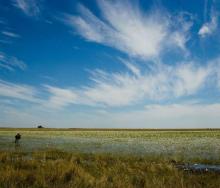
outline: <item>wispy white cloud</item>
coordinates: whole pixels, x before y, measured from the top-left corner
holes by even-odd
[[[174,21],[170,23],[172,27],[170,35],[168,38],[168,40],[171,44],[171,46],[178,47],[184,51],[188,56],[188,52],[189,53],[186,46],[187,42],[191,39],[191,35],[190,31],[193,24],[194,19],[195,19],[193,15],[187,12],[181,12],[177,15],[172,16],[175,17],[175,21]]]
[[[140,69],[136,66],[138,65],[134,65],[134,63],[132,63],[124,59],[120,58],[119,59],[131,72],[132,73],[138,77],[140,77],[141,73]]]
[[[191,95],[196,95],[201,89],[205,87],[210,77],[216,77],[216,74],[214,66],[209,66],[203,67],[192,62],[186,63],[182,63],[179,65],[174,66],[162,65],[157,65],[145,68],[142,67],[142,72],[139,67],[134,66],[129,62],[124,60],[125,66],[129,69],[126,72],[110,73],[100,70],[91,71],[91,76],[92,84],[78,88],[61,88],[46,86],[50,93],[49,102],[50,106],[62,107],[73,104],[77,104],[93,106],[103,106],[113,107],[128,106],[140,103],[150,102],[157,103],[166,100],[178,99],[179,98]]]
[[[31,16],[35,16],[39,15],[40,11],[39,1],[35,0],[13,0],[15,6],[23,11],[26,15]]]
[[[203,37],[203,38],[212,34],[215,32],[218,26],[218,13],[212,9],[210,17],[210,21],[203,24],[199,30],[198,34],[202,37]]]
[[[219,60],[212,61],[206,66],[202,66],[193,62],[184,62],[174,66],[164,65],[160,64],[149,67],[145,65],[141,68],[137,66],[130,68],[131,63],[124,60],[127,71],[115,73],[110,73],[100,70],[91,71],[91,84],[82,86],[79,88],[70,88],[72,87],[63,88],[47,85],[43,85],[43,87],[37,89],[26,85],[16,84],[0,80],[0,96],[7,98],[17,99],[22,100],[42,106],[46,108],[57,110],[58,109],[64,109],[68,106],[77,104],[81,105],[101,107],[124,107],[139,104],[159,104],[163,101],[176,101],[175,99],[181,99],[181,97],[192,96],[196,96],[200,90],[205,88],[207,84],[214,87],[220,83],[219,74]],[[217,82],[213,82],[214,79]]]
[[[1,97],[5,97],[10,98],[17,99],[30,102],[38,103],[41,101],[36,97],[38,93],[36,89],[30,86],[26,85],[19,84],[15,84],[10,82],[5,82],[7,81],[0,80],[0,95]]]
[[[36,103],[52,109],[61,109],[71,105],[79,104],[81,105],[103,107],[124,107],[136,104],[159,103],[166,100],[173,101],[182,97],[191,96],[196,96],[198,92],[205,88],[207,84],[213,84],[212,80],[216,80],[213,85],[218,85],[220,82],[218,79],[220,71],[217,71],[216,67],[219,67],[219,62],[210,63],[210,65],[204,66],[191,62],[184,62],[174,66],[164,65],[160,64],[149,67],[146,65],[141,68],[134,66],[130,67],[130,62],[126,61],[127,72],[110,73],[100,70],[91,71],[91,84],[82,86],[78,88],[70,88],[72,87],[63,88],[47,85],[45,85],[39,89],[38,95],[34,91],[38,89],[2,81],[1,84],[0,96],[21,99]]]
[[[1,33],[6,36],[9,37],[15,38],[19,38],[21,36],[17,34],[9,31],[2,31]]]
[[[137,5],[133,4],[129,1],[109,1],[99,0],[98,3],[103,16],[103,20],[97,17],[88,9],[82,5],[80,5],[80,15],[78,16],[66,15],[65,22],[74,28],[82,36],[87,40],[113,47],[132,56],[146,59],[151,58],[158,57],[164,48],[171,45],[179,47],[181,49],[185,49],[185,45],[188,39],[186,37],[185,33],[187,32],[186,28],[191,29],[188,27],[182,28],[182,26],[186,26],[186,23],[182,24],[175,31],[171,31],[173,24],[168,14],[158,10],[146,13],[143,12]]]
[[[138,85],[137,86],[139,78],[138,80],[135,75],[130,76],[129,74],[110,74],[105,72],[99,71],[95,71],[94,74],[95,77],[92,78],[94,82],[94,85],[86,87],[83,92],[83,95],[88,98],[92,101],[99,104],[103,104],[109,106],[123,106],[131,104],[136,101],[140,100],[140,96],[144,93],[139,93],[140,89],[141,91],[140,85]]]
[[[173,86],[174,96],[178,97],[179,96],[188,95],[196,93],[201,87],[205,85],[205,82],[210,75],[213,74],[213,70],[208,66],[202,66],[196,65],[192,63],[188,63],[190,64],[184,64],[179,66],[175,69],[174,69]]]
[[[126,70],[122,69],[120,71],[111,73],[98,69],[90,71],[91,74],[89,83],[76,88],[70,87],[61,87],[49,85],[31,87],[30,85],[17,84],[0,80],[0,100],[5,101],[0,103],[0,109],[6,109],[1,106],[12,106],[14,100],[21,101],[21,105],[26,102],[33,104],[34,108],[30,110],[22,111],[10,109],[9,108],[4,111],[4,115],[0,114],[0,118],[6,115],[9,117],[23,117],[18,121],[35,121],[40,120],[43,116],[41,112],[39,120],[34,114],[44,109],[50,111],[56,122],[52,122],[48,117],[44,117],[43,121],[50,121],[52,127],[55,123],[59,124],[67,122],[71,126],[74,121],[82,123],[81,126],[103,126],[130,127],[161,127],[165,126],[176,127],[186,127],[207,126],[207,123],[213,123],[209,126],[219,126],[220,116],[219,117],[220,104],[183,103],[175,104],[186,97],[190,96],[196,98],[197,94],[207,86],[215,88],[220,87],[220,63],[219,59],[214,62],[207,62],[207,65],[202,65],[196,62],[190,61],[180,62],[170,65],[162,63],[163,59],[161,56],[167,50],[174,52],[176,48],[182,52],[188,52],[187,43],[191,38],[190,31],[193,24],[193,17],[187,13],[183,12],[176,15],[171,15],[163,10],[157,9],[149,10],[145,12],[141,9],[132,1],[110,1],[98,0],[98,5],[101,12],[100,17],[96,16],[92,11],[82,5],[79,5],[79,15],[72,15],[66,14],[64,19],[65,23],[69,25],[80,35],[86,40],[109,46],[127,54],[132,57],[131,61],[119,58],[119,61],[125,66]],[[92,115],[84,112],[78,117],[77,121],[73,117],[70,121],[65,113],[59,114],[59,109],[64,110],[68,106],[77,104],[98,107],[97,111],[94,110]],[[27,16],[36,16],[40,14],[39,0],[13,0],[15,6],[24,12]],[[26,68],[26,64],[15,57],[0,53],[0,68],[4,68],[12,71],[16,68],[23,70]],[[210,21],[203,24],[198,33],[202,37],[208,36],[215,32],[218,26],[218,13],[212,10]],[[125,107],[138,104],[142,104],[145,109],[132,111]],[[139,64],[136,58],[140,58],[142,62],[149,59],[154,62],[155,58],[159,63]],[[19,35],[5,30],[0,33],[9,37],[19,37]],[[117,107],[123,107],[122,111],[112,112]],[[172,104],[166,105],[162,105],[162,103],[167,101]],[[186,15],[190,19],[185,19]]]
[[[69,105],[72,104],[76,103],[76,99],[78,98],[77,94],[72,91],[73,90],[68,89],[64,89],[47,85],[45,86],[47,90],[50,94],[50,96],[48,100],[45,104],[47,107],[58,109]]]
[[[17,68],[18,68],[22,70],[25,70],[27,66],[23,61],[18,59],[18,58],[11,56],[9,56],[2,52],[0,52],[0,68],[4,68],[10,70],[10,71],[14,71],[16,67]]]
[[[131,74],[127,73],[114,73],[112,74],[101,71],[95,71],[92,79],[95,83],[93,85],[85,88],[83,92],[84,95],[94,102],[98,103],[102,103],[108,106],[122,106],[131,105],[135,103],[138,103],[143,100],[160,101],[165,99],[176,98],[184,96],[192,95],[198,92],[204,85],[208,77],[213,71],[208,67],[195,66],[193,63],[183,63],[174,67],[165,65],[154,66],[151,70],[146,71],[140,74],[140,70],[136,68],[135,73]]]

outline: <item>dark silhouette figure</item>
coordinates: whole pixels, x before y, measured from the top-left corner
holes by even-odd
[[[15,144],[18,144],[20,139],[21,139],[21,136],[18,132],[15,136]]]

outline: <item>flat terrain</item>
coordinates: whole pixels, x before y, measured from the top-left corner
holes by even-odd
[[[6,188],[33,187],[37,188],[50,187],[56,188],[87,187],[126,187],[176,187],[174,188],[209,187],[218,188],[220,184],[220,174],[212,172],[200,172],[186,171],[176,168],[176,164],[196,163],[220,165],[220,130],[125,130],[63,129],[1,129],[0,131],[0,187]],[[18,131],[22,136],[20,143],[17,147],[14,142],[14,136]]]
[[[56,129],[0,129],[0,150],[9,151],[15,150],[14,137],[18,131],[22,136],[19,148],[26,152],[30,151],[46,149],[57,149],[70,152],[91,153],[115,153],[136,155],[140,156],[145,155],[159,155],[163,157],[176,157],[187,159],[194,158],[198,158],[212,160],[218,160],[220,156],[220,130],[187,130],[183,131],[171,130],[160,131],[150,130],[141,130],[137,131],[133,130],[81,130],[75,129],[72,130]]]

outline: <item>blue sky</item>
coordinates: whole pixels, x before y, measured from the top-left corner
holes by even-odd
[[[216,0],[203,0],[199,1],[177,0],[168,1],[162,0],[152,1],[80,0],[59,1],[39,0],[0,0],[0,126],[11,127],[33,127],[39,124],[43,124],[47,127],[70,127],[151,128],[219,128],[220,116],[220,43],[219,26],[220,3]]]

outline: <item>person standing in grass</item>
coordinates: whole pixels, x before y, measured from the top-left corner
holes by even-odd
[[[18,144],[20,139],[21,139],[21,136],[18,132],[15,136],[15,144]]]

